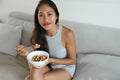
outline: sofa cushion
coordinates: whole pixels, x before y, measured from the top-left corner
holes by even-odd
[[[73,79],[74,80],[120,80],[120,76],[119,78],[120,72],[118,71],[116,71],[112,69],[112,70],[109,68],[107,68],[93,64],[87,63],[85,64],[83,64],[79,65],[76,71],[77,71]]]
[[[31,39],[32,33],[34,26],[33,22],[24,21],[23,26],[23,30],[22,39],[21,43],[27,46],[31,46],[30,37]]]
[[[85,55],[81,57],[81,54],[78,54],[77,59],[77,67],[76,72],[74,76],[73,80],[120,80],[120,76],[119,78],[120,72],[120,58],[119,56],[107,55],[106,55],[102,53],[92,53],[94,54],[90,53],[91,54],[87,53],[85,54],[83,54]]]
[[[32,32],[34,27],[34,23],[32,22],[27,21],[15,18],[16,17],[11,17],[11,15],[8,19],[8,22],[6,23],[16,26],[23,26],[22,33],[21,44],[25,45],[26,46],[30,46],[31,44],[30,39],[32,35]]]
[[[26,62],[22,60],[20,64],[20,59],[18,59],[18,57],[13,56],[1,53],[0,54],[0,79],[3,80],[24,80],[24,79],[29,73],[29,72],[28,68],[27,68],[22,65],[28,65],[25,63]]]
[[[16,26],[5,24],[0,23],[0,52],[3,52],[10,55],[16,56],[16,49],[15,49],[18,45],[19,44],[21,39],[22,27],[20,26]]]

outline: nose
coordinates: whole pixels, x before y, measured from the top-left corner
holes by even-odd
[[[45,14],[44,19],[45,22],[48,21],[48,18]]]

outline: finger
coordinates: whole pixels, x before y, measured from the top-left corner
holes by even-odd
[[[24,47],[23,50],[22,48],[20,52],[21,54],[21,55],[25,56],[27,52],[27,51]]]
[[[22,45],[18,45],[17,50],[18,51],[19,51],[23,48],[25,47]]]
[[[29,52],[28,51],[26,48],[22,48],[24,49],[21,49],[20,53],[22,54],[20,55],[27,56]]]
[[[20,53],[22,53],[24,48],[23,47],[19,47],[18,49],[17,47],[17,52]]]
[[[23,45],[20,45],[18,46],[16,52],[17,50],[18,54],[25,56],[27,55],[28,51]]]

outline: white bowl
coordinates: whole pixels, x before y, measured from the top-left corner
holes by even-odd
[[[48,61],[49,57],[49,56],[48,52],[44,51],[32,51],[34,52],[30,52],[27,56],[27,59],[29,63],[33,65],[35,67],[40,67],[45,66],[47,61]],[[48,58],[44,60],[42,61],[33,61],[32,58],[36,55],[44,55]]]

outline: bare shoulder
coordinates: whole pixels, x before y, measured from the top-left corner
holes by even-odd
[[[63,26],[63,28],[62,32],[63,36],[67,38],[74,37],[74,33],[73,32],[69,27]]]

